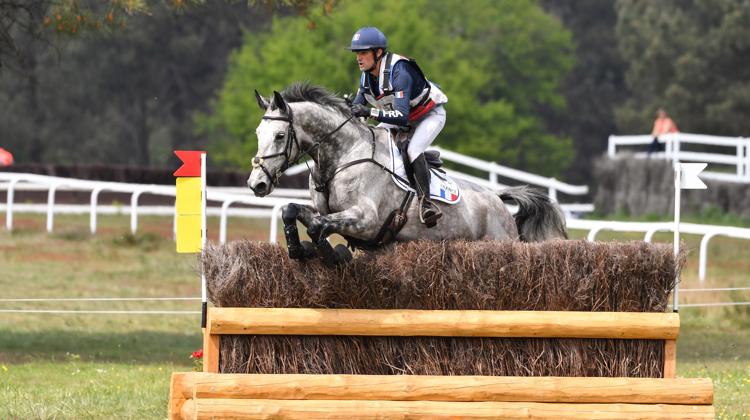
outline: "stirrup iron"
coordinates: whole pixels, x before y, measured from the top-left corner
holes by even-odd
[[[442,218],[442,213],[438,207],[433,203],[429,200],[426,199],[426,194],[419,198],[419,216],[420,222],[427,226],[429,228],[434,227],[436,224],[438,219]],[[426,215],[426,217],[424,213],[432,213]]]

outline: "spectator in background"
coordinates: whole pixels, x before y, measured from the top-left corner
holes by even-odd
[[[653,140],[647,150],[648,155],[654,152],[665,151],[664,144],[659,142],[659,136],[666,134],[679,132],[679,131],[676,125],[663,108],[658,108],[652,132]]]
[[[13,164],[13,155],[9,152],[1,147],[0,148],[0,167],[5,166],[9,166]]]

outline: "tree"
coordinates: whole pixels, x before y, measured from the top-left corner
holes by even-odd
[[[340,4],[330,13],[323,12],[312,21],[297,17],[275,18],[269,32],[247,36],[243,47],[232,58],[227,79],[213,106],[213,113],[199,118],[199,126],[213,141],[213,155],[230,164],[245,166],[257,147],[254,132],[261,115],[251,91],[256,89],[267,94],[298,80],[308,80],[342,93],[355,91],[358,75],[353,55],[345,48],[357,27],[376,24],[387,34],[393,50],[416,58],[427,75],[443,87],[449,98],[447,124],[438,141],[441,145],[480,157],[553,175],[566,166],[571,157],[570,140],[546,133],[535,110],[542,104],[557,108],[564,106],[564,100],[558,91],[561,80],[572,64],[570,35],[557,20],[546,14],[532,1],[440,1],[417,0],[410,2],[363,2]]]
[[[592,162],[596,157],[606,150],[608,136],[616,132],[615,115],[615,108],[624,102],[627,97],[624,77],[625,63],[618,51],[615,30],[617,19],[615,0],[545,0],[541,3],[547,11],[559,17],[568,29],[572,32],[575,45],[576,63],[563,82],[562,89],[567,105],[565,109],[551,109],[544,107],[541,111],[550,130],[558,135],[572,138],[575,154],[573,163],[567,171],[565,178],[572,182],[586,182],[590,179]]]
[[[193,132],[192,113],[203,108],[223,76],[228,51],[238,46],[244,30],[258,30],[272,13],[306,15],[311,7],[333,8],[332,0],[255,0],[212,2],[201,0],[173,0],[169,2],[148,0],[0,0],[0,108],[4,111],[0,115],[0,144],[12,150],[18,161],[137,163],[145,165],[164,162],[173,147],[198,143],[202,140]]]
[[[682,131],[734,136],[748,135],[750,131],[750,61],[750,3],[746,0],[664,0],[657,2],[630,0],[617,0],[618,15],[617,32],[621,52],[629,67],[625,76],[632,96],[617,111],[618,125],[623,132],[642,133],[650,131],[654,112],[659,107],[664,107],[675,120]]]
[[[226,69],[229,51],[240,46],[244,31],[260,30],[267,19],[267,10],[257,7],[249,8],[243,3],[220,2],[177,10],[170,6],[153,6],[148,15],[140,14],[128,18],[129,25],[115,32],[84,33],[70,38],[59,50],[40,49],[31,54],[36,64],[25,73],[5,72],[0,75],[0,121],[0,144],[13,151],[18,161],[123,163],[147,165],[165,163],[177,147],[202,147],[203,139],[193,132],[192,114],[197,110],[205,110],[208,99],[220,85]],[[34,93],[29,92],[30,80],[34,81]]]
[[[98,0],[0,0],[0,69],[9,63],[13,66],[14,62],[23,60],[32,43],[50,44],[52,34],[75,35],[86,32],[112,31],[125,28],[128,20],[134,16],[150,15],[153,11],[164,7],[166,2],[155,0],[110,0],[106,2]],[[245,5],[249,7],[259,6],[269,12],[277,9],[282,11],[292,10],[306,17],[310,9],[321,4],[328,10],[333,8],[335,0],[244,0]],[[168,3],[173,10],[185,10],[206,5],[206,0],[172,0]],[[223,3],[244,4],[241,0],[228,0]]]

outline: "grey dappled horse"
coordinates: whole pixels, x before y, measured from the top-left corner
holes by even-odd
[[[319,87],[303,83],[297,83],[287,87],[280,95],[277,91],[269,102],[256,92],[256,98],[265,115],[257,128],[258,150],[247,184],[257,196],[265,196],[274,189],[281,174],[307,153],[315,163],[309,179],[312,206],[291,203],[283,208],[283,219],[290,258],[303,259],[319,255],[328,264],[342,262],[352,256],[342,244],[334,250],[325,238],[336,232],[360,248],[373,248],[383,242],[382,233],[387,222],[393,223],[393,212],[403,205],[406,222],[391,241],[464,239],[468,240],[503,239],[534,241],[567,237],[564,220],[559,207],[544,195],[526,187],[508,188],[499,194],[467,181],[457,180],[464,197],[455,205],[439,204],[444,215],[435,227],[428,228],[419,222],[417,200],[406,201],[406,192],[396,186],[386,166],[390,159],[388,131],[371,126],[352,116],[345,100]],[[303,224],[315,245],[300,242],[296,224],[297,219]],[[520,207],[514,218],[505,207],[503,200],[514,200]]]

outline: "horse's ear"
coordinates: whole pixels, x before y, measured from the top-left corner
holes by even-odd
[[[263,98],[256,89],[255,92],[256,99],[260,108],[265,111],[269,108],[270,104],[270,103]]]
[[[276,106],[278,108],[283,112],[288,114],[288,106],[281,94],[276,91],[274,91],[274,103]]]

